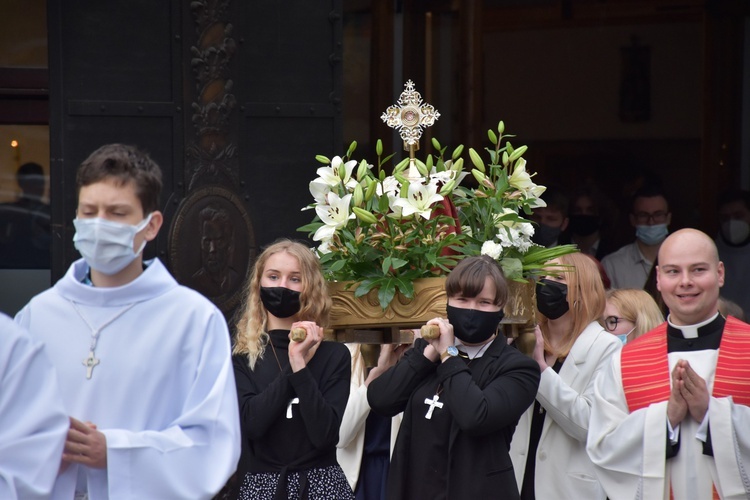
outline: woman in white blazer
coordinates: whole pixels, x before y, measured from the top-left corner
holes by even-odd
[[[593,500],[607,498],[598,481],[585,449],[595,376],[607,366],[611,355],[621,347],[620,341],[604,330],[597,321],[604,311],[606,298],[599,269],[592,258],[579,252],[563,256],[553,261],[548,275],[537,283],[537,306],[540,313],[540,323],[536,330],[536,344],[533,356],[540,366],[541,378],[535,402],[522,416],[515,431],[510,450],[517,482],[522,500],[549,499]]]
[[[369,383],[395,363],[403,353],[410,345],[393,346],[388,344],[382,345],[377,365],[370,369],[368,373],[360,348],[360,344],[352,343],[347,345],[352,355],[352,367],[350,393],[345,412],[341,423],[337,448],[337,459],[345,474],[349,483],[357,498],[363,498],[368,497],[357,489],[365,446],[365,432],[367,419],[370,413],[370,407],[367,400],[367,387]],[[392,452],[401,420],[401,413],[391,419],[390,430],[390,452]],[[386,477],[382,477],[382,497],[385,493],[384,486]]]

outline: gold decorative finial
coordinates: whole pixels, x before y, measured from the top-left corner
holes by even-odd
[[[390,106],[380,118],[390,127],[398,130],[405,144],[405,150],[410,146],[418,146],[424,128],[432,126],[440,115],[432,105],[423,102],[420,93],[414,90],[414,83],[409,79],[405,85],[405,89],[401,94],[396,105]]]
[[[417,178],[418,174],[416,170],[414,152],[419,149],[419,140],[425,128],[433,125],[440,115],[432,105],[422,102],[421,94],[414,90],[414,83],[409,79],[405,84],[405,89],[401,94],[396,105],[391,106],[382,114],[381,119],[390,127],[398,130],[404,143],[404,149],[410,152],[410,160],[409,178]]]

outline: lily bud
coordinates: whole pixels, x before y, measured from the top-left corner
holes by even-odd
[[[493,145],[496,145],[498,141],[498,139],[496,135],[492,129],[489,129],[488,132],[488,137],[490,141]]]
[[[363,179],[367,172],[369,166],[366,160],[363,159],[360,163],[357,172],[357,180],[360,181]]]
[[[364,199],[364,193],[361,184],[360,185],[359,183],[355,186],[352,201],[353,199],[353,206],[360,207],[361,207]]]
[[[464,158],[458,158],[452,165],[451,170],[455,171],[456,172],[461,172],[463,169]]]
[[[406,158],[405,158],[396,165],[393,170],[395,176],[396,172],[397,173],[402,171],[406,169],[409,164],[410,159],[408,157]]]
[[[460,145],[454,149],[453,153],[451,158],[455,161],[460,157],[463,152],[464,146]]]
[[[508,151],[504,151],[502,155],[502,164],[507,167],[509,162],[509,156],[507,152]]]
[[[345,164],[343,161],[339,166],[338,172],[339,178],[343,181],[346,177],[346,169]]]
[[[433,148],[437,150],[438,151],[440,151],[441,147],[440,143],[439,142],[436,138],[433,137],[431,141],[432,143]]]
[[[456,180],[452,180],[447,183],[440,189],[439,194],[445,196],[449,195],[455,187],[456,184]]]
[[[482,184],[486,178],[486,175],[482,172],[477,169],[472,169],[471,173],[477,181],[478,183]]]
[[[323,155],[316,155],[315,158],[317,161],[323,164],[329,164],[331,163],[330,159]]]
[[[370,212],[361,208],[357,207],[352,207],[352,211],[361,222],[368,224],[374,224],[378,222],[376,217]]]
[[[505,126],[503,120],[499,121],[497,129],[498,130],[498,134],[501,136],[503,135]]]
[[[422,176],[427,176],[429,172],[425,163],[418,159],[415,159],[415,164],[417,169]]]
[[[365,201],[369,202],[373,197],[376,191],[377,186],[378,182],[374,179],[371,179],[368,184],[367,188],[365,191]]]
[[[357,147],[357,143],[356,141],[352,141],[347,151],[346,157],[351,158],[352,154],[353,154]]]
[[[377,156],[381,156],[383,152],[383,145],[381,140],[379,138],[376,142],[376,152]]]
[[[512,162],[516,160],[522,156],[526,151],[529,148],[525,145],[523,145],[513,151],[509,156],[509,161]]]
[[[469,148],[469,154],[473,164],[481,173],[485,173],[485,167],[484,163],[478,152],[472,148]]]

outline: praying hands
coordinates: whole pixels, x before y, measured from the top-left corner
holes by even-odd
[[[702,422],[708,409],[710,396],[704,379],[697,374],[686,360],[679,360],[672,371],[672,387],[667,409],[667,415],[673,428],[683,421],[688,413],[698,422]]]

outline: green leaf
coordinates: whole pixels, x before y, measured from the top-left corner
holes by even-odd
[[[392,260],[391,256],[386,256],[383,261],[382,264],[382,273],[385,275],[389,274],[391,266],[391,262]]]
[[[396,293],[396,288],[397,280],[394,278],[388,278],[381,281],[378,292],[378,298],[382,309],[386,310],[393,299]]]
[[[409,261],[404,259],[395,258],[391,258],[391,266],[392,266],[394,270],[399,269],[403,267],[409,263]]]

